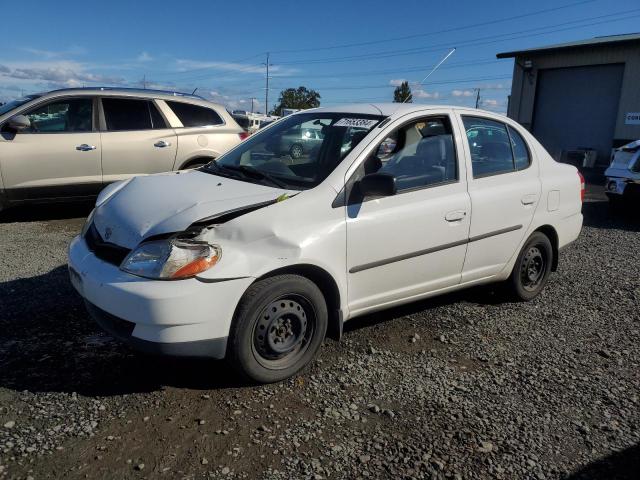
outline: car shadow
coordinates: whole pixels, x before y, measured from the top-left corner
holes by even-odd
[[[17,206],[9,208],[0,212],[0,223],[28,222],[50,220],[63,220],[79,218],[85,219],[93,209],[94,201],[77,201],[79,202],[67,203],[35,204]]]
[[[583,204],[582,211],[584,219],[583,226],[601,229],[613,229],[636,232],[640,231],[640,211],[632,206],[625,208],[613,209],[607,200],[602,201],[590,201]]]
[[[15,391],[76,393],[87,396],[106,396],[157,391],[166,386],[195,389],[221,389],[245,386],[222,361],[161,357],[140,354],[102,332],[86,311],[82,300],[70,283],[66,267],[61,266],[43,275],[0,283],[0,301],[3,311],[0,326],[0,386]],[[450,294],[367,315],[347,323],[346,331],[363,328],[452,302],[469,301],[485,304],[502,303],[502,296],[487,286]]]
[[[86,312],[82,300],[70,284],[66,267],[62,266],[42,275],[0,283],[0,303],[2,310],[0,321],[0,386],[15,391],[79,393],[88,396],[108,396],[130,393],[155,391],[165,386],[205,389],[235,387],[237,383],[222,362],[209,360],[164,358],[139,354],[103,333]]]
[[[499,305],[513,301],[508,295],[506,290],[499,284],[489,284],[487,285],[481,285],[429,298],[382,310],[355,318],[345,323],[344,328],[344,333],[366,328],[407,316],[431,310],[446,305],[464,302],[469,303],[474,303],[480,305]]]
[[[639,478],[640,474],[640,443],[631,447],[590,463],[577,471],[565,477],[565,480],[635,480]]]

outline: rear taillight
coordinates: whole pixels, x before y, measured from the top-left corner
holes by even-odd
[[[249,137],[251,135],[247,132],[245,132],[243,131],[238,134],[240,138],[241,142],[242,141]]]
[[[584,202],[585,194],[585,180],[583,175],[579,172],[578,171],[578,175],[580,180],[580,196],[581,202]]]

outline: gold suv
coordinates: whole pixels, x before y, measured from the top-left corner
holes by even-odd
[[[0,107],[0,208],[26,202],[92,198],[107,184],[134,176],[202,166],[238,144],[246,135],[225,109],[198,96],[164,91],[105,88],[84,88],[59,90],[23,97]]]

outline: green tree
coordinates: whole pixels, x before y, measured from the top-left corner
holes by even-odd
[[[394,102],[399,103],[411,103],[413,98],[412,97],[411,89],[407,81],[403,81],[400,86],[396,87],[394,91]]]
[[[320,94],[314,90],[308,89],[303,86],[296,88],[289,88],[281,91],[278,102],[274,107],[271,114],[280,116],[283,108],[302,109],[316,108],[320,106]]]

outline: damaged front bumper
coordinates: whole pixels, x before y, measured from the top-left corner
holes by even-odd
[[[78,236],[71,243],[69,249],[69,268],[72,284],[85,300],[90,313],[107,332],[141,350],[170,355],[223,358],[226,350],[226,341],[235,309],[241,297],[254,279],[244,278],[205,282],[194,278],[173,281],[145,279],[123,272],[116,266],[97,258],[89,249],[84,239]]]

